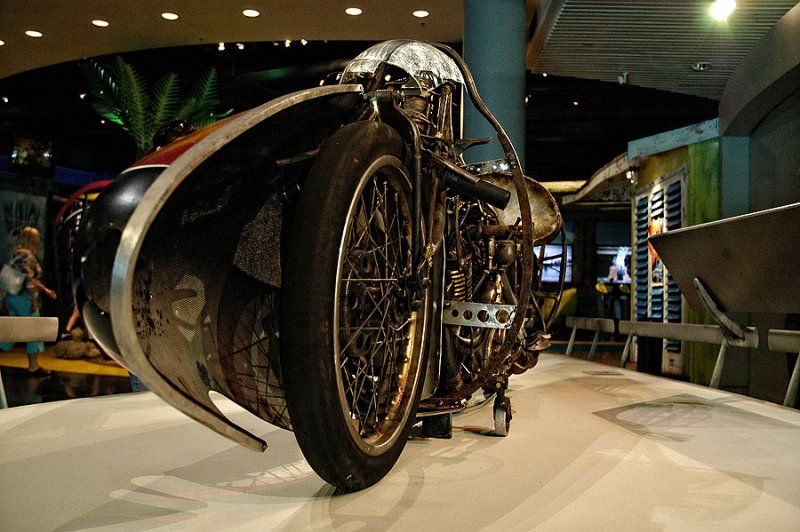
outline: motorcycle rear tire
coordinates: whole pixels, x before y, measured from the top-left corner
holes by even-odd
[[[411,256],[412,200],[407,146],[395,129],[378,122],[357,122],[341,128],[325,142],[304,185],[294,215],[284,267],[281,297],[281,364],[283,385],[293,429],[305,458],[320,477],[343,491],[356,491],[376,483],[387,474],[399,458],[414,422],[427,362],[426,350],[432,299],[426,290],[422,302],[411,303],[413,271]]]

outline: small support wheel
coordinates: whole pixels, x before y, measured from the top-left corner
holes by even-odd
[[[495,400],[493,409],[494,415],[494,435],[504,437],[508,435],[511,418],[512,420],[511,403],[510,398],[503,396],[498,396]]]

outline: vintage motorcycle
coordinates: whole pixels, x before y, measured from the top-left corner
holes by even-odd
[[[450,414],[466,407],[470,398],[494,399],[494,433],[506,436],[512,413],[506,392],[509,376],[535,366],[539,352],[549,345],[549,331],[563,288],[566,244],[558,206],[546,188],[524,175],[510,140],[480,98],[469,70],[457,53],[445,45],[396,40],[372,46],[350,62],[336,83],[293,93],[179,139],[125,170],[93,203],[82,222],[75,254],[75,297],[87,325],[102,347],[164,400],[214,430],[252,449],[265,450],[266,442],[231,422],[213,402],[214,393],[221,394],[260,418],[294,432],[306,460],[323,479],[343,490],[358,490],[378,482],[395,464],[414,425],[426,436],[449,437]],[[466,139],[461,136],[460,112],[468,98],[495,129],[506,158],[477,164],[464,163],[463,151],[491,139]],[[544,256],[545,245],[561,235],[561,254]],[[545,267],[560,270],[557,284],[542,283]]]

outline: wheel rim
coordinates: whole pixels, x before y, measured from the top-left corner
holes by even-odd
[[[377,456],[391,449],[403,432],[413,407],[412,403],[419,381],[420,357],[413,354],[420,348],[424,317],[421,311],[412,311],[408,306],[407,281],[412,273],[410,208],[408,204],[409,177],[400,159],[387,155],[376,159],[362,175],[348,211],[339,252],[335,293],[333,338],[336,376],[342,413],[353,441],[365,454]]]

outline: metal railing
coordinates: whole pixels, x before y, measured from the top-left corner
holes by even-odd
[[[565,322],[572,330],[566,354],[571,355],[576,335],[578,329],[595,331],[595,335],[587,358],[593,361],[601,333],[611,333],[618,332],[627,336],[619,366],[623,368],[628,364],[633,338],[639,336],[661,338],[671,340],[701,342],[720,346],[709,386],[715,388],[719,388],[728,346],[751,348],[757,348],[759,344],[758,331],[752,327],[745,328],[744,339],[733,339],[726,337],[721,328],[716,325],[707,325],[661,322],[619,321],[616,328],[614,320],[601,318],[567,317]],[[800,331],[770,329],[767,335],[769,351],[799,353],[788,385],[783,404],[787,406],[794,406],[800,385]]]

